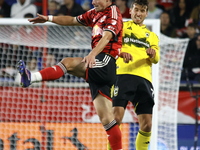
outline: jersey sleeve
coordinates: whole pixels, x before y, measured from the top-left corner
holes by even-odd
[[[93,14],[94,10],[95,9],[92,9],[88,11],[83,14],[80,15],[76,17],[77,21],[81,24],[85,26],[89,26],[92,27],[93,26],[91,17],[92,17],[94,13]]]
[[[150,59],[152,63],[158,63],[158,62],[160,59],[160,52],[159,41],[158,37],[155,33],[151,32],[152,36],[151,34],[151,48],[155,50],[156,52],[156,54],[154,58]]]
[[[106,21],[106,25],[105,25],[103,30],[106,31],[111,31],[115,36],[119,34],[118,33],[121,31],[122,25],[123,27],[122,17],[119,11],[118,11],[116,6],[111,6],[111,11],[107,17]]]

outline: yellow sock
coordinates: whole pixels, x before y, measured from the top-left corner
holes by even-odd
[[[151,132],[146,132],[139,130],[138,134],[137,135],[135,143],[136,147],[136,150],[148,150],[148,146],[150,142]]]
[[[110,144],[108,140],[107,142],[107,150],[112,150],[110,146]],[[121,131],[122,126],[121,128],[122,125],[119,126],[119,127]]]
[[[107,142],[107,150],[112,150],[110,146],[110,144],[108,140]]]

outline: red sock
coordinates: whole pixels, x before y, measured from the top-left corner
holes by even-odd
[[[42,77],[42,81],[56,80],[57,79],[63,76],[64,74],[64,73],[60,66],[56,65],[55,66],[46,68],[40,71],[40,73]]]
[[[113,150],[122,150],[122,137],[120,129],[118,125],[115,125],[106,131],[107,133],[109,142],[112,149]]]

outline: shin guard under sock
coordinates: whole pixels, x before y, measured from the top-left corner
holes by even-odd
[[[57,79],[63,76],[67,71],[65,67],[62,63],[58,63],[57,65],[50,67],[44,69],[40,71],[40,73],[42,77],[42,81],[56,80]]]

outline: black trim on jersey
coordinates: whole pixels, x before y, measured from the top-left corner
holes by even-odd
[[[81,22],[78,18],[78,17],[77,15],[76,19],[79,23],[85,26],[87,26],[87,25]]]
[[[116,37],[116,35],[112,30],[106,29],[103,31],[108,31],[112,32],[115,37]]]

